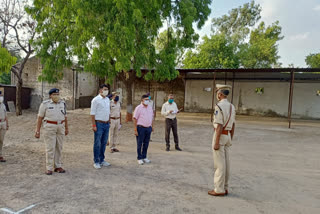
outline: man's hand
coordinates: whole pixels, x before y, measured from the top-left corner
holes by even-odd
[[[9,126],[8,127],[7,125],[6,130],[9,130]]]
[[[66,137],[69,133],[68,129],[65,129],[65,135]]]
[[[97,131],[97,127],[95,126],[93,126],[92,129],[95,133]]]
[[[35,138],[40,138],[40,132],[36,132],[35,134]]]
[[[215,144],[214,146],[214,150],[219,150],[220,146],[219,144]]]
[[[138,132],[136,128],[135,131],[134,135],[137,136],[138,136]]]
[[[154,132],[154,127],[152,127],[152,132]]]
[[[172,114],[173,112],[173,110],[170,110],[169,113]]]

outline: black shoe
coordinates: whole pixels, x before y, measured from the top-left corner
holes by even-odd
[[[167,146],[166,151],[170,151],[170,148],[168,147]]]
[[[182,149],[178,146],[177,146],[174,148],[178,151],[182,151]]]

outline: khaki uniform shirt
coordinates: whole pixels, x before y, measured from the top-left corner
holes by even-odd
[[[228,124],[225,130],[231,130],[233,125],[234,122],[235,124],[235,117],[236,113],[235,112],[235,107],[226,99],[222,99],[224,100],[219,101],[215,107],[214,117],[214,121],[213,122],[214,128],[217,128],[218,124],[220,124],[224,127],[226,124],[228,122]],[[228,121],[229,118],[230,113],[232,114],[231,115],[229,122]],[[231,113],[230,110],[230,105],[232,106],[231,111]]]
[[[171,104],[168,103],[170,102],[167,102],[163,104],[161,112],[162,115],[166,117],[165,118],[173,119],[176,118],[177,112],[178,112],[178,108],[175,102],[174,102]],[[170,112],[172,109],[173,113],[170,113]]]
[[[7,115],[6,107],[2,102],[0,105],[0,120],[4,120],[5,120],[5,119]],[[1,121],[3,122],[5,121]]]
[[[119,118],[120,116],[121,110],[121,106],[119,100],[116,104],[112,99],[111,103],[110,116],[110,117]]]
[[[39,112],[38,116],[44,118],[44,120],[53,121],[61,121],[65,120],[66,114],[66,106],[65,101],[61,100],[60,99],[58,103],[54,103],[51,99],[45,101],[40,105]]]

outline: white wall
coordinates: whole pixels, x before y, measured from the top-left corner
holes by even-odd
[[[287,116],[290,84],[287,82],[235,82],[234,87],[233,103],[239,113],[270,115],[276,115]],[[295,82],[294,86],[292,116],[298,118],[320,118],[320,96],[316,96],[316,91],[320,89],[320,83],[313,82],[307,83],[303,83]],[[192,112],[207,111],[211,111],[212,101],[212,91],[210,92],[204,91],[204,88],[212,88],[213,82],[212,80],[186,80],[185,105],[185,109]],[[260,95],[254,92],[257,87],[264,88],[264,93]],[[224,81],[216,81],[216,84],[224,84]],[[230,94],[228,99],[231,100],[232,94]],[[226,84],[233,85],[230,81]]]

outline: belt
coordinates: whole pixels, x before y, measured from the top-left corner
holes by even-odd
[[[167,118],[165,119],[172,120],[176,120],[176,118]]]
[[[228,130],[222,130],[222,134],[224,135],[228,135],[230,131]]]
[[[220,134],[227,135],[228,135],[230,131],[231,130],[222,130],[222,133]],[[215,128],[214,130],[216,130]]]
[[[111,117],[109,118],[115,120],[120,119],[120,117]]]
[[[62,124],[66,121],[65,120],[61,121],[51,121],[47,120],[44,122],[51,124],[56,124],[54,125]]]
[[[104,123],[105,124],[109,124],[109,121],[106,121],[96,120],[96,122]]]
[[[146,127],[145,127],[141,125],[137,125],[137,127],[144,128],[150,128],[152,126]]]

